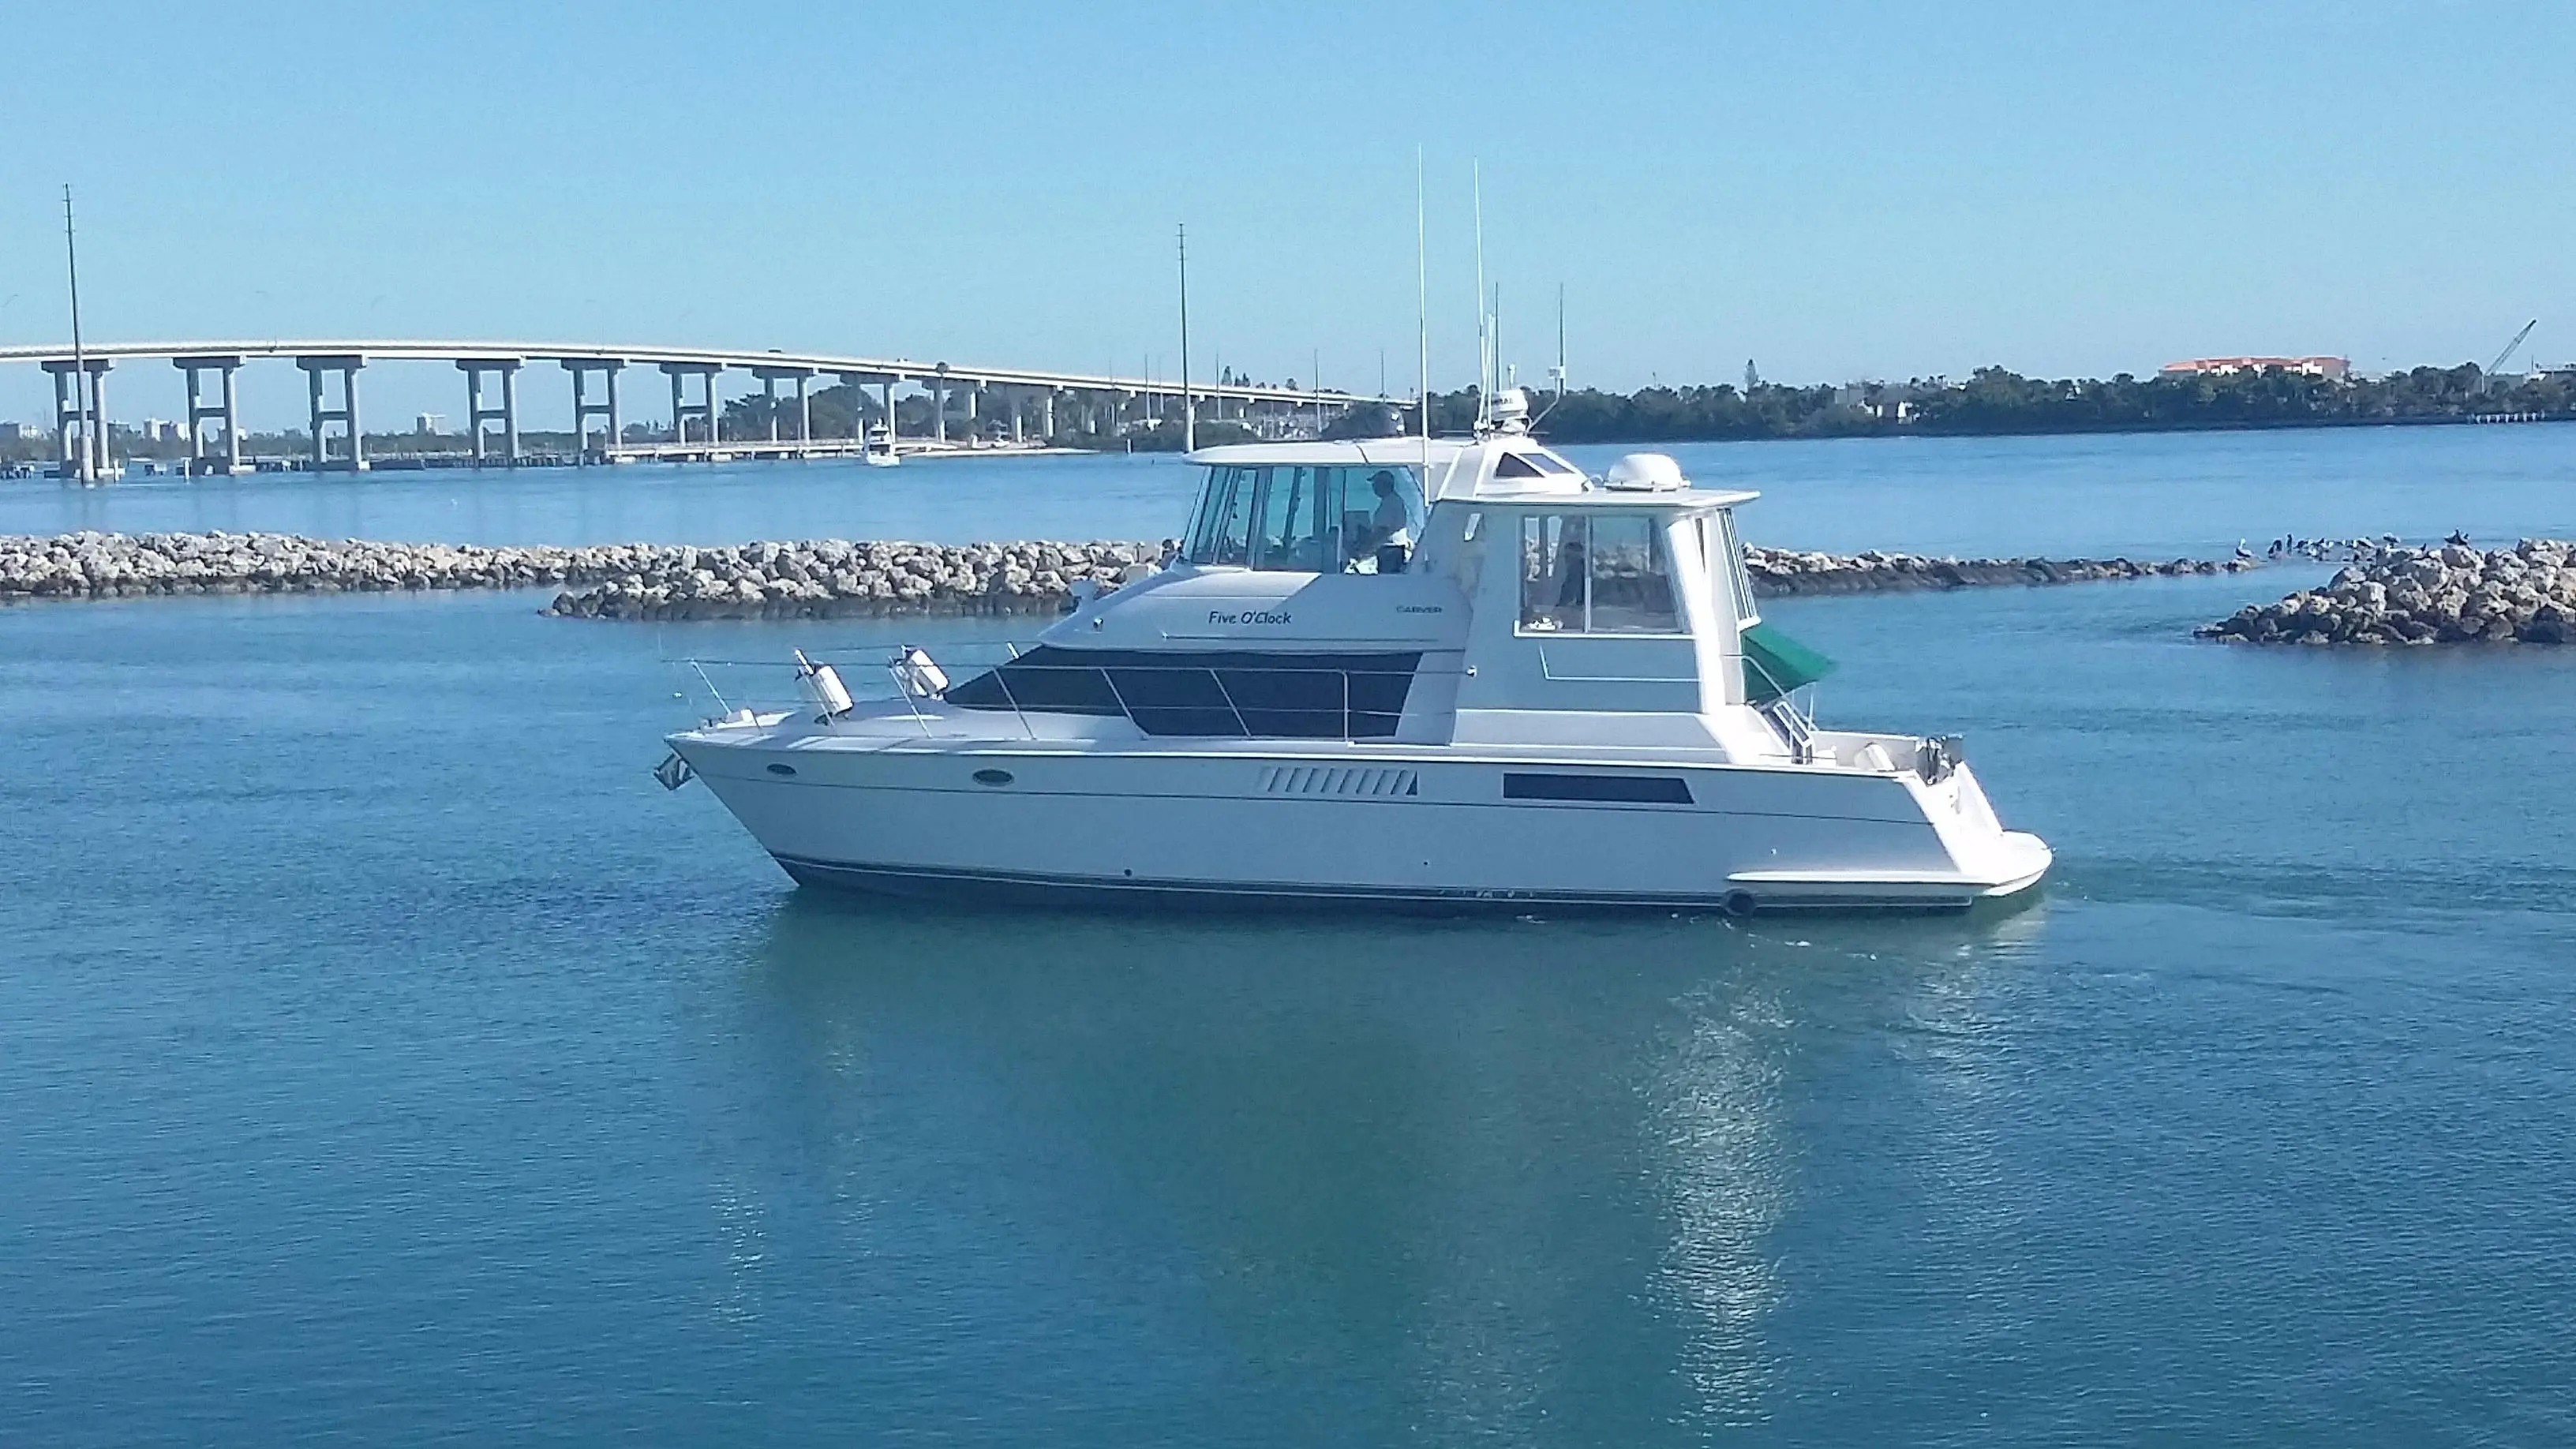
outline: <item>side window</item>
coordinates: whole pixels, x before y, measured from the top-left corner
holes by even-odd
[[[1704,548],[1719,588],[1731,590],[1738,623],[1758,622],[1760,617],[1751,587],[1742,543],[1736,529],[1731,509],[1716,510],[1713,528],[1704,520]]]
[[[1336,468],[1341,483],[1337,515],[1340,539],[1340,566],[1347,571],[1366,573],[1401,573],[1407,567],[1423,521],[1424,508],[1417,476],[1410,466]]]
[[[1524,517],[1522,527],[1522,580],[1521,629],[1535,632],[1580,631],[1584,626],[1584,607],[1587,585],[1581,516],[1533,515]]]
[[[1603,514],[1531,514],[1523,518],[1520,627],[1527,632],[1681,633],[1660,516]]]
[[[1589,631],[1599,633],[1676,633],[1679,627],[1662,519],[1649,514],[1598,515],[1591,518],[1589,560],[1591,572]]]

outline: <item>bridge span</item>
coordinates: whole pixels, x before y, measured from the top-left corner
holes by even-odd
[[[383,339],[275,339],[82,344],[0,347],[0,363],[35,363],[52,376],[63,475],[90,478],[106,464],[105,375],[121,362],[167,361],[185,375],[185,415],[192,473],[245,472],[235,373],[252,360],[289,360],[306,374],[312,468],[368,469],[357,375],[373,361],[450,362],[464,378],[472,461],[513,467],[523,461],[517,375],[529,363],[555,362],[569,383],[579,461],[620,461],[635,457],[801,456],[848,452],[866,425],[864,408],[853,408],[853,436],[827,440],[814,437],[808,385],[824,375],[876,395],[872,403],[892,430],[896,387],[915,387],[929,400],[930,429],[917,446],[948,446],[953,422],[971,439],[988,421],[1005,427],[1013,442],[1025,442],[1032,424],[1041,440],[1058,435],[1059,407],[1073,409],[1080,432],[1104,438],[1163,420],[1170,409],[1203,404],[1213,420],[1244,422],[1261,432],[1324,425],[1359,403],[1410,406],[1410,401],[1330,390],[1192,380],[1186,390],[1171,380],[771,350]],[[667,442],[625,443],[619,377],[629,367],[656,369],[669,381],[674,434]],[[768,405],[766,440],[722,438],[716,378],[733,370],[758,379]],[[782,383],[792,387],[790,415],[778,395]],[[792,417],[794,433],[782,436],[782,417]]]

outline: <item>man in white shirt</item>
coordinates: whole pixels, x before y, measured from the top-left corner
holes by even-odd
[[[1411,545],[1410,514],[1395,477],[1390,471],[1380,469],[1371,476],[1370,484],[1378,499],[1370,518],[1372,532],[1376,542],[1377,571],[1381,573],[1401,573],[1408,559]]]

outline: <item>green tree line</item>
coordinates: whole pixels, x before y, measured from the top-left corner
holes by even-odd
[[[1979,368],[1965,383],[1922,381],[1867,390],[1779,385],[1651,387],[1626,394],[1589,389],[1533,397],[1538,432],[1560,443],[1690,441],[1897,434],[1986,435],[2471,421],[2480,416],[2534,415],[2576,418],[2576,376],[2565,372],[2488,380],[2474,364],[2453,368],[2422,367],[2384,377],[2339,381],[2281,370],[2174,377],[2046,380],[1998,367]],[[1476,392],[1434,393],[1432,419],[1434,431],[1465,431],[1476,416]]]

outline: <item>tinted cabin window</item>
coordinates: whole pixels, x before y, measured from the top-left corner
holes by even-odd
[[[1579,470],[1545,454],[1506,453],[1497,462],[1494,476],[1499,479],[1529,479],[1563,476],[1579,476]]]
[[[1521,629],[1531,632],[1631,633],[1671,634],[1681,632],[1661,514],[1571,513],[1531,515],[1523,519]]]
[[[1384,738],[1394,735],[1420,657],[1417,652],[1293,655],[1230,651],[1075,650],[1041,645],[1007,664],[946,690],[946,702],[968,709],[1131,717],[1147,735],[1291,738]]]
[[[1680,777],[1533,773],[1506,773],[1502,781],[1505,799],[1518,799],[1649,804],[1690,804],[1694,802],[1687,781]]]
[[[1423,508],[1417,475],[1409,466],[1212,467],[1191,531],[1186,557],[1194,564],[1309,573],[1381,571],[1390,563],[1400,566],[1421,526]]]

